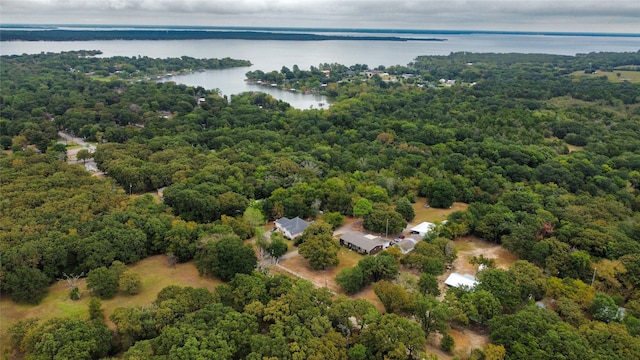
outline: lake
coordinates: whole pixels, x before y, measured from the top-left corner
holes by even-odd
[[[118,40],[108,41],[44,42],[0,42],[0,55],[29,54],[78,50],[101,50],[104,56],[146,56],[158,58],[189,56],[199,58],[221,58],[228,57],[252,61],[252,67],[201,72],[173,77],[169,80],[192,86],[201,86],[208,89],[219,89],[221,94],[230,95],[248,91],[263,91],[300,109],[314,108],[327,101],[324,97],[290,92],[248,84],[244,81],[246,72],[251,70],[278,71],[284,66],[291,68],[296,65],[304,69],[324,63],[338,63],[346,65],[365,64],[372,68],[382,65],[406,65],[421,55],[446,55],[457,51],[507,53],[541,53],[565,55],[594,52],[637,52],[640,48],[640,37],[516,35],[508,34],[485,34],[445,35],[429,34],[424,37],[447,38],[442,42],[419,41],[295,41],[219,40],[129,41]]]

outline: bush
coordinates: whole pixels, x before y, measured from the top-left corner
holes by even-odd
[[[443,351],[450,353],[452,352],[455,347],[455,342],[452,336],[447,333],[444,333],[440,342],[440,345]]]
[[[38,304],[45,295],[50,281],[48,277],[38,269],[23,266],[17,268],[12,272],[7,273],[6,278],[6,286],[11,293],[12,299],[16,302],[20,302],[32,304]]]
[[[69,297],[70,299],[75,301],[80,299],[81,297],[80,291],[78,287],[76,286],[75,286],[70,290],[69,295]]]
[[[128,271],[123,272],[119,280],[119,290],[123,293],[127,295],[134,295],[139,293],[142,287],[142,281],[141,276],[137,273],[130,270],[126,270]]]

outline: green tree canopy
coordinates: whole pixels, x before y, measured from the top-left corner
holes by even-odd
[[[307,238],[299,247],[299,252],[301,256],[308,260],[311,267],[317,270],[322,270],[337,265],[339,261],[337,254],[340,249],[340,245],[334,240],[331,235],[324,233],[325,234],[309,235]]]
[[[386,204],[377,203],[374,207],[373,211],[371,212],[363,218],[363,226],[367,229],[376,232],[386,234],[396,234],[401,232],[406,227],[407,223],[401,215]]]
[[[438,179],[433,182],[428,188],[426,194],[429,199],[429,205],[436,208],[448,208],[452,205],[456,198],[456,190],[453,184],[445,179]]]
[[[96,296],[102,299],[108,299],[114,297],[118,291],[118,281],[117,274],[103,266],[92,270],[87,275],[87,287],[90,291],[92,295]]]
[[[218,277],[224,281],[229,281],[238,273],[242,273],[247,274],[251,273],[257,264],[257,258],[252,248],[247,246],[243,245],[241,240],[235,235],[225,235],[217,239],[211,240],[204,245],[202,249],[196,254],[195,263],[199,273]]]
[[[50,283],[50,279],[44,274],[40,270],[24,266],[16,268],[13,272],[6,275],[6,287],[11,293],[12,299],[17,302],[21,302],[33,304],[37,304],[43,299],[47,292],[47,288]]]

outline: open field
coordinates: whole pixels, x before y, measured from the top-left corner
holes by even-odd
[[[456,211],[463,211],[468,208],[468,204],[459,202],[454,203],[451,208],[445,209],[441,209],[437,208],[427,207],[427,198],[418,198],[413,205],[415,213],[414,219],[410,222],[409,226],[414,226],[419,224],[423,222],[436,222],[446,220],[448,216],[452,213]]]
[[[204,287],[212,291],[221,282],[216,279],[200,277],[193,262],[178,264],[174,267],[168,266],[165,255],[157,255],[145,259],[127,267],[141,275],[143,282],[142,292],[134,296],[117,295],[114,299],[102,300],[103,308],[107,317],[118,307],[128,307],[145,305],[154,301],[158,292],[169,285],[188,286],[199,288]],[[75,301],[69,299],[67,285],[63,282],[58,282],[51,286],[45,299],[38,305],[15,304],[10,298],[5,296],[0,299],[0,349],[6,341],[5,333],[6,329],[19,320],[36,317],[45,320],[57,317],[73,316],[82,317],[88,317],[88,305],[90,297],[86,288],[86,279],[81,279],[78,284],[82,294],[82,299]]]
[[[582,71],[577,71],[570,74],[575,77],[582,78],[594,78],[606,76],[609,81],[616,82],[621,82],[628,81],[634,83],[640,82],[640,71],[619,70],[611,71],[612,72],[606,71],[597,70],[594,74],[586,74]]]

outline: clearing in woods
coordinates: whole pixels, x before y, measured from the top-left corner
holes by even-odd
[[[185,263],[169,266],[165,255],[156,255],[127,266],[131,270],[137,272],[142,278],[143,285],[140,293],[134,296],[118,295],[112,299],[102,300],[102,304],[108,324],[113,327],[112,323],[108,320],[109,315],[118,307],[129,307],[146,305],[154,301],[159,291],[170,285],[175,285],[183,287],[189,286],[197,288],[204,287],[211,291],[222,282],[215,278],[201,277],[192,262]],[[40,304],[36,305],[17,304],[12,301],[9,296],[1,296],[0,301],[0,313],[2,317],[0,324],[0,344],[7,344],[6,330],[17,321],[30,318],[38,318],[43,321],[56,317],[74,316],[88,318],[88,305],[91,298],[86,288],[86,279],[80,279],[78,283],[82,296],[81,300],[75,301],[71,300],[68,295],[69,291],[67,284],[63,281],[59,281],[50,287],[46,296]]]
[[[477,266],[470,263],[471,258],[482,255],[495,260],[497,268],[504,269],[508,269],[518,258],[512,253],[497,244],[482,240],[474,236],[467,236],[454,240],[454,247],[457,252],[457,257],[453,264],[452,270],[446,272],[438,278],[440,285],[441,291],[446,291],[446,286],[444,282],[451,272],[455,272],[463,274],[470,274],[476,276],[477,272]],[[467,357],[474,348],[482,348],[489,343],[488,334],[484,328],[471,326],[471,328],[460,328],[450,329],[447,331],[454,339],[456,345],[452,355],[442,351],[439,346],[440,336],[430,336],[428,340],[427,352],[437,355],[439,359],[451,359],[455,356]]]

